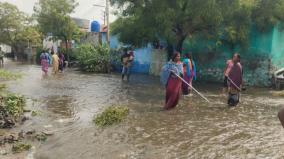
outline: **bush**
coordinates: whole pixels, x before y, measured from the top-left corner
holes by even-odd
[[[13,145],[12,150],[13,153],[21,153],[21,152],[30,150],[32,146],[28,144],[20,143],[16,143],[18,144]]]
[[[23,96],[19,96],[14,94],[10,94],[5,97],[4,98],[4,109],[7,115],[8,114],[9,116],[18,117],[23,114],[24,110],[25,102],[25,98]]]
[[[109,73],[110,71],[110,52],[108,47],[107,46],[97,45],[99,46],[94,46],[90,44],[83,44],[76,48],[75,51],[76,57],[82,70],[88,72],[105,73]]]
[[[114,124],[117,123],[122,122],[123,119],[128,115],[129,111],[130,110],[126,107],[113,106],[106,109],[106,110],[94,118],[94,120],[95,124],[101,127],[109,126]]]

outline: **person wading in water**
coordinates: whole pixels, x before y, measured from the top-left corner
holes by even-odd
[[[192,60],[191,53],[187,53],[189,54],[186,54],[184,59],[183,62],[183,68],[184,66],[183,71],[184,71],[183,76],[184,80],[191,86],[192,86],[192,83],[193,79],[196,79],[196,66],[194,61]],[[187,84],[183,82],[182,85],[182,87],[183,95],[187,96],[190,95],[191,89],[192,88],[187,85]]]
[[[41,54],[40,57],[41,62],[42,70],[44,74],[42,75],[47,76],[48,74],[48,72],[49,64],[51,60],[50,56],[49,55],[45,49]]]
[[[242,66],[240,62],[240,55],[237,53],[235,53],[232,60],[232,63],[227,63],[230,64],[226,67],[229,69],[228,72],[227,76],[228,92],[228,105],[231,106],[237,106],[237,104],[239,103],[240,93],[241,89],[242,91],[243,77],[243,71]]]
[[[170,62],[167,63],[162,69],[161,77],[161,81],[166,87],[166,96],[164,110],[168,110],[172,109],[176,107],[179,101],[179,99],[181,94],[182,80],[177,77],[176,75],[183,76],[183,65],[180,61],[180,53],[176,52],[173,56]]]
[[[53,51],[51,53],[52,57],[52,61],[53,73],[56,74],[59,72],[59,58],[57,54]]]
[[[5,53],[3,52],[1,46],[0,49],[0,67],[4,67],[4,59]]]
[[[128,83],[130,79],[131,69],[132,63],[134,59],[134,52],[132,50],[128,52],[127,49],[124,49],[124,53],[121,58],[121,61],[123,66],[122,73],[122,81],[123,81],[126,74],[127,78]]]

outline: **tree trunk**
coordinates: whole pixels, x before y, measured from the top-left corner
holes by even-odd
[[[174,46],[169,42],[167,42],[167,50],[168,56],[168,60],[170,60],[173,55],[174,50]]]
[[[183,45],[184,41],[186,38],[185,36],[178,36],[177,38],[176,51],[177,51],[181,53],[182,53],[183,49]]]

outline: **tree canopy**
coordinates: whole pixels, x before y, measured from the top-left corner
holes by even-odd
[[[35,5],[34,10],[35,14],[33,15],[35,16],[39,26],[41,32],[45,34],[46,36],[50,34],[55,38],[64,40],[68,40],[72,39],[72,36],[77,33],[78,29],[75,23],[71,19],[70,14],[75,11],[74,10],[77,4],[74,0],[39,0],[39,2]]]
[[[19,11],[17,7],[9,3],[0,3],[0,43],[5,44],[11,46],[14,51],[17,52],[18,48],[22,47],[26,47],[29,45],[34,45],[38,46],[41,45],[41,41],[42,37],[36,26],[32,25],[33,23],[32,18],[20,11]]]
[[[274,25],[279,21],[284,21],[283,16],[284,0],[273,0],[269,1],[265,0],[186,0],[178,0],[174,1],[170,0],[111,0],[111,4],[119,9],[118,15],[119,17],[112,26],[112,34],[118,34],[122,42],[138,46],[143,45],[158,39],[165,39],[169,44],[173,44],[178,51],[182,51],[182,45],[185,39],[196,35],[208,38],[213,38],[219,41],[228,43],[232,45],[237,44],[247,44],[249,29],[254,22],[259,30],[263,30]]]
[[[60,39],[64,41],[66,45],[66,49],[68,49],[67,44],[72,40],[74,40],[78,39],[78,38],[81,33],[75,22],[71,19],[70,14],[75,11],[73,10],[76,8],[77,4],[74,0],[39,0],[39,2],[35,5],[34,9],[35,13],[34,16],[35,16],[39,26],[40,31],[45,35],[47,36],[47,35],[51,34],[54,39]],[[69,55],[68,58],[69,60]]]

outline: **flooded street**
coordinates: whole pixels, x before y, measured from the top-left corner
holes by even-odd
[[[33,152],[29,154],[28,158],[43,159],[121,159],[170,159],[174,158],[183,159],[238,159],[271,158],[276,159],[284,158],[284,131],[277,117],[278,110],[284,106],[284,98],[271,96],[270,89],[250,88],[242,94],[239,108],[227,108],[225,97],[221,95],[221,85],[207,84],[197,85],[197,89],[204,93],[212,103],[208,104],[197,95],[190,98],[182,98],[181,102],[176,109],[166,112],[161,110],[164,103],[164,89],[159,83],[159,79],[144,75],[134,75],[130,83],[122,83],[119,75],[86,74],[70,69],[63,74],[42,78],[40,67],[35,65],[23,65],[10,62],[5,68],[9,70],[23,73],[23,78],[17,81],[9,82],[9,90],[23,95],[28,98],[28,109],[39,111],[38,116],[34,117],[16,130],[25,130],[36,129],[53,131],[54,135],[48,138],[46,142],[36,143]],[[112,105],[124,105],[129,107],[131,115],[121,124],[103,129],[97,128],[92,121],[94,115]]]

